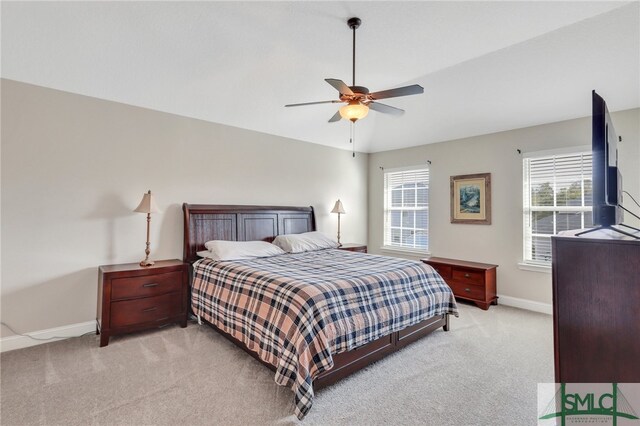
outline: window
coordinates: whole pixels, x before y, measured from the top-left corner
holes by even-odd
[[[551,266],[551,236],[565,230],[578,229],[592,226],[592,157],[590,152],[575,152],[564,154],[538,156],[523,159],[524,253],[524,263],[542,266]]]
[[[394,169],[384,172],[384,246],[388,248],[427,251],[429,238],[428,227],[429,213],[428,209],[429,187],[429,170],[425,167],[412,167],[403,169]]]

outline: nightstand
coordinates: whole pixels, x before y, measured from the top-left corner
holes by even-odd
[[[456,298],[471,301],[481,308],[487,311],[491,304],[498,305],[498,299],[496,289],[496,269],[498,265],[435,257],[425,259],[421,259],[422,262],[431,265],[441,276],[451,288]]]
[[[104,265],[99,267],[98,288],[98,305],[97,310],[98,332],[101,336],[100,347],[108,345],[110,336],[164,326],[178,321],[181,327],[187,327],[188,303],[188,269],[186,264],[178,260],[162,260],[149,267],[142,267],[137,263],[114,265]]]
[[[345,243],[347,244],[343,244],[337,249],[343,250],[356,252],[367,253],[367,245],[351,243]]]

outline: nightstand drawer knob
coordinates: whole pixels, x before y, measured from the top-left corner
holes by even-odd
[[[146,284],[143,284],[143,287],[155,287],[159,285],[158,283],[150,283]]]
[[[470,288],[465,288],[464,291],[467,292],[471,292]]]
[[[470,274],[466,273],[464,275],[465,278],[469,278],[470,276]]]
[[[141,312],[149,312],[157,310],[157,307],[153,307],[145,309]]]

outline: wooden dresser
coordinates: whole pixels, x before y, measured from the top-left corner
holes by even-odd
[[[499,265],[488,264],[452,259],[436,257],[431,257],[420,261],[432,266],[442,277],[451,288],[456,298],[467,300],[472,302],[482,309],[487,310],[492,303],[497,305],[496,276],[496,269]]]
[[[178,321],[182,327],[187,327],[188,303],[188,265],[178,260],[162,260],[149,267],[142,267],[137,264],[105,265],[99,267],[97,320],[101,347],[109,344],[109,336],[163,326]]]
[[[341,250],[342,250],[358,252],[365,253],[367,253],[367,245],[363,244],[351,243],[346,243],[337,248]]]
[[[622,240],[597,238],[597,232],[580,236],[552,237],[553,308],[555,361],[555,380],[559,383],[640,383],[640,240]]]

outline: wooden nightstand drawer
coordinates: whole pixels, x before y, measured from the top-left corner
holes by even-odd
[[[451,278],[452,274],[452,267],[447,265],[434,264],[430,266],[432,266],[444,280],[448,280]]]
[[[171,317],[180,313],[181,306],[179,294],[174,294],[171,293],[158,296],[115,302],[111,304],[111,327],[120,327],[135,324],[166,321]]]
[[[121,278],[112,280],[111,300],[126,299],[136,297],[149,297],[167,293],[180,291],[182,284],[182,271],[178,271],[168,273],[155,275]]]
[[[452,281],[448,283],[453,291],[455,296],[473,299],[484,300],[485,296],[485,289],[482,287],[474,285],[470,285]]]
[[[452,280],[461,284],[466,285],[480,286],[484,286],[484,272],[476,272],[464,269],[454,268],[452,270]]]

